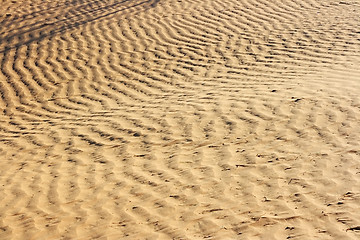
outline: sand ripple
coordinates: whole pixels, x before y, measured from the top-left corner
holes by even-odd
[[[0,239],[273,239],[359,239],[360,208],[360,69],[360,5],[358,1],[320,0],[243,1],[153,0],[106,0],[2,1],[0,16]]]

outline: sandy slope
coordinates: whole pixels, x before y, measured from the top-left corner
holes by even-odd
[[[360,68],[360,4],[359,0],[163,0],[136,1],[95,0],[17,1],[0,0],[0,239],[360,239],[360,210]]]

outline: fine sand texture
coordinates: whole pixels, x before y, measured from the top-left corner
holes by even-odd
[[[27,239],[41,240],[64,239],[268,239],[360,239],[360,0],[36,0],[0,0],[0,240]]]

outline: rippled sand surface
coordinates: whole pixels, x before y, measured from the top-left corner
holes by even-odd
[[[360,2],[356,0],[127,0],[120,1],[109,0],[0,0],[0,239],[360,239]]]

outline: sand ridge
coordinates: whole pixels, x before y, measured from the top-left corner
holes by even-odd
[[[360,50],[359,29],[360,5],[359,1],[317,0],[246,1],[148,0],[122,1],[108,0],[2,1],[0,16],[0,239],[358,239],[360,192],[360,103],[358,95],[360,88]]]

